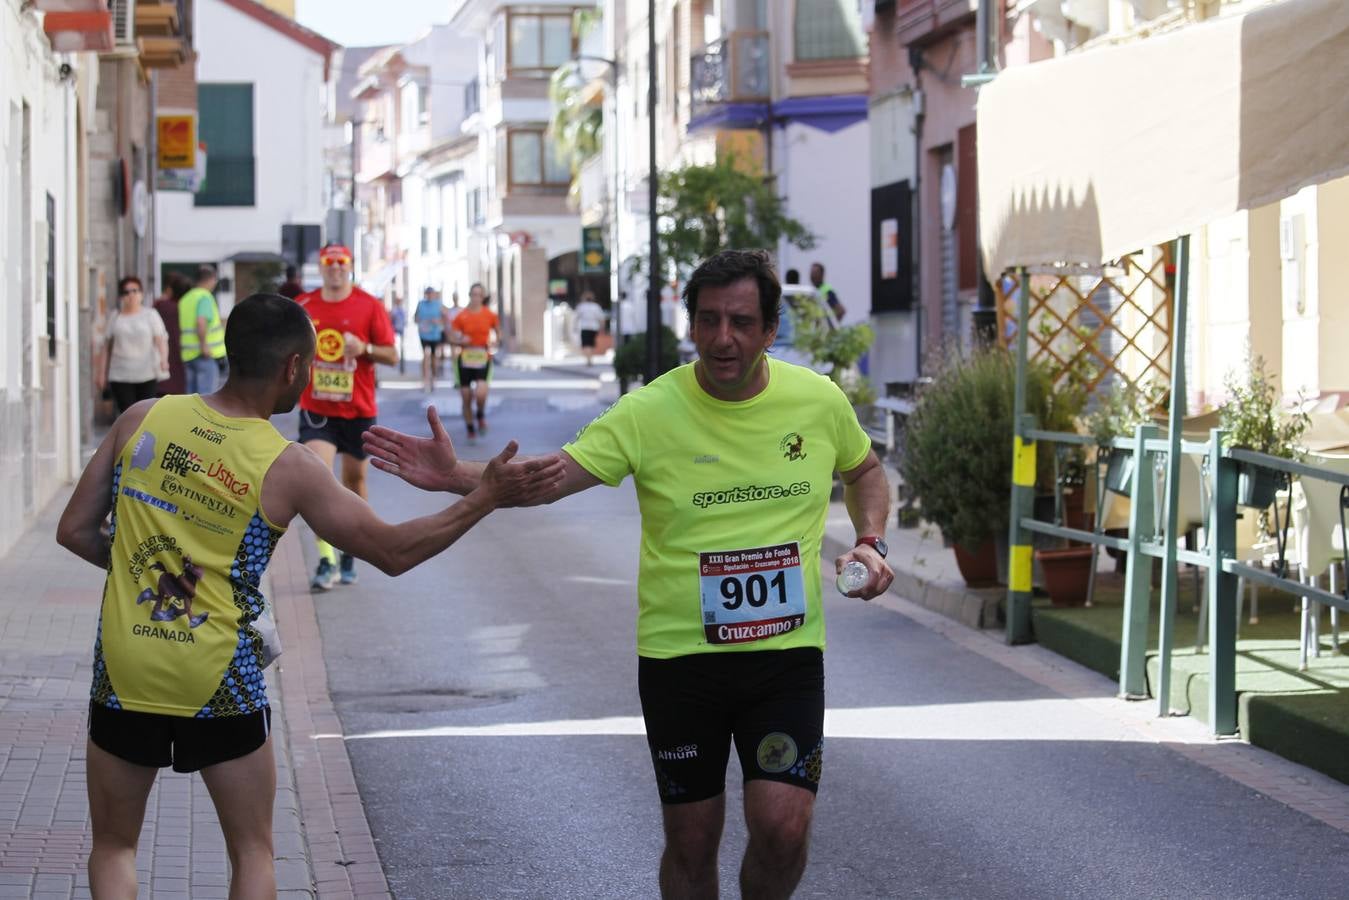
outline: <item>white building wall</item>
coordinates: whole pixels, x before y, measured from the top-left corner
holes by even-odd
[[[10,488],[0,493],[0,553],[6,552],[61,485],[77,476],[80,468],[76,378],[80,284],[78,270],[81,191],[75,179],[79,146],[76,124],[77,80],[97,78],[97,63],[91,56],[55,55],[41,29],[39,17],[10,3],[0,9],[0,297],[0,482]],[[47,311],[48,195],[54,200],[55,238],[55,334],[49,335]],[[63,61],[75,67],[72,78],[60,79],[57,70]],[[55,355],[49,355],[49,337],[55,338]]]
[[[215,262],[241,251],[279,252],[282,224],[324,224],[325,218],[322,147],[324,58],[277,31],[217,0],[198,0],[196,12],[197,83],[252,83],[254,108],[255,205],[251,207],[194,207],[191,193],[166,193],[158,196],[160,257],[163,262]]]
[[[1281,202],[1280,230],[1283,313],[1283,363],[1280,384],[1286,397],[1301,392],[1312,397],[1320,391],[1320,360],[1318,335],[1320,306],[1320,246],[1318,222],[1318,187],[1312,186]]]
[[[870,169],[865,163],[871,153],[869,127],[865,120],[831,134],[796,122],[774,132],[773,160],[780,194],[786,198],[787,213],[807,226],[816,236],[816,247],[806,251],[785,244],[780,251],[780,269],[798,268],[803,283],[808,282],[810,263],[818,261],[826,267],[826,281],[833,286],[847,310],[846,323],[867,322],[870,314]],[[832,165],[830,161],[853,160],[855,165]]]

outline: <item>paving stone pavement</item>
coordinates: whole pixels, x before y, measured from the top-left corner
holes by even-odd
[[[104,574],[54,543],[56,525],[70,489],[60,492],[8,555],[0,559],[0,813],[0,898],[89,898],[85,864],[92,843],[84,776],[90,667]],[[269,577],[285,653],[268,672],[278,770],[274,826],[278,891],[280,898],[389,896],[341,739],[316,739],[315,735],[341,733],[328,696],[319,639],[296,533],[281,541]],[[229,872],[223,837],[202,778],[164,770],[150,795],[136,863],[143,898],[227,898]]]

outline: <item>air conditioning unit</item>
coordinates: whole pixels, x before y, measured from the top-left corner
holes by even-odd
[[[119,48],[135,49],[135,0],[109,0],[108,7],[112,14],[115,45]]]

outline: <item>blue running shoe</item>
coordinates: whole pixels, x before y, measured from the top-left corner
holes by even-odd
[[[357,582],[357,575],[354,569],[354,557],[343,552],[340,556],[340,582],[345,585],[353,584]]]
[[[336,581],[336,571],[331,561],[326,557],[321,557],[314,575],[311,581],[311,590],[322,592],[331,589]]]

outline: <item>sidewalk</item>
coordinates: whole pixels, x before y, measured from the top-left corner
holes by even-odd
[[[90,667],[104,574],[55,544],[56,523],[71,491],[62,490],[0,565],[0,717],[0,898],[65,898],[90,896],[85,866],[91,843],[84,774]],[[268,673],[278,777],[274,824],[278,892],[281,898],[323,897],[346,898],[389,896],[342,740],[327,737],[341,733],[328,693],[320,641],[296,529],[279,543],[268,577],[285,651]],[[223,838],[201,777],[163,770],[150,794],[137,862],[142,895],[158,898],[225,898],[228,893],[228,865]]]

